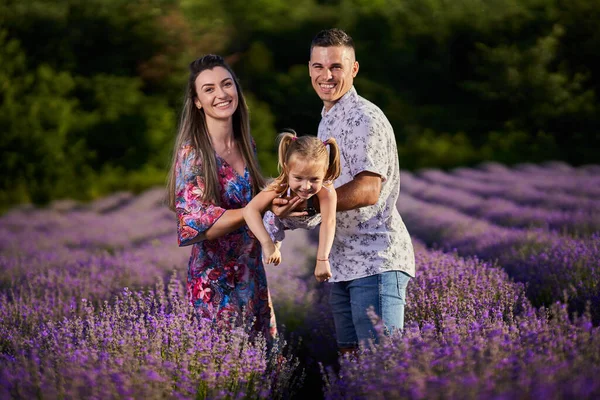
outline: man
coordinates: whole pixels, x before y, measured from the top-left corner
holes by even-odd
[[[341,152],[342,174],[335,182],[337,197],[337,223],[335,239],[329,257],[332,275],[329,281],[333,283],[330,298],[339,350],[343,353],[355,351],[359,344],[371,338],[377,340],[372,321],[367,312],[370,307],[381,319],[387,333],[403,328],[405,299],[407,284],[415,274],[414,253],[410,237],[396,207],[399,190],[399,162],[394,132],[388,120],[379,108],[358,94],[352,83],[360,68],[356,60],[353,39],[342,30],[329,29],[320,32],[313,38],[310,51],[309,72],[313,88],[324,104],[317,135],[322,139],[333,137],[337,140]],[[288,205],[286,211],[297,207],[297,201]]]

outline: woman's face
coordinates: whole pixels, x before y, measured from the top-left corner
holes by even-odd
[[[238,92],[233,78],[227,69],[220,67],[215,68],[202,71],[197,77],[195,81],[195,87],[197,96],[194,102],[198,109],[203,109],[207,118],[220,120],[225,119],[230,119],[236,110],[238,105]]]

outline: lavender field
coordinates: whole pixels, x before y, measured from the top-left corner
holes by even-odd
[[[291,231],[283,245],[283,264],[266,268],[282,340],[270,352],[262,341],[250,341],[243,329],[227,332],[195,318],[186,301],[184,289],[189,248],[177,248],[174,215],[162,204],[163,188],[156,188],[137,195],[118,193],[86,205],[64,199],[44,209],[22,206],[0,216],[0,398],[187,399],[277,399],[300,398],[353,399],[600,399],[600,204],[600,165],[573,167],[559,163],[510,167],[488,164],[444,172],[440,170],[402,171],[398,206],[415,244],[418,276],[409,283],[405,332],[363,349],[358,358],[337,358],[326,286],[317,284],[311,273],[316,249],[315,232]]]

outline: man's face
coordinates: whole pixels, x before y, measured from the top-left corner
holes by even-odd
[[[309,63],[309,73],[314,90],[324,103],[325,109],[328,110],[352,87],[354,78],[358,72],[359,65],[355,58],[354,50],[352,48],[343,46],[332,46],[328,47],[313,47]]]

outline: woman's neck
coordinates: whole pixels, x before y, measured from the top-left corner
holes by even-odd
[[[234,137],[234,133],[231,119],[227,120],[223,120],[207,119],[206,123],[207,125],[208,132],[211,138],[213,145],[216,149],[223,147],[229,147],[233,145],[235,140]]]

